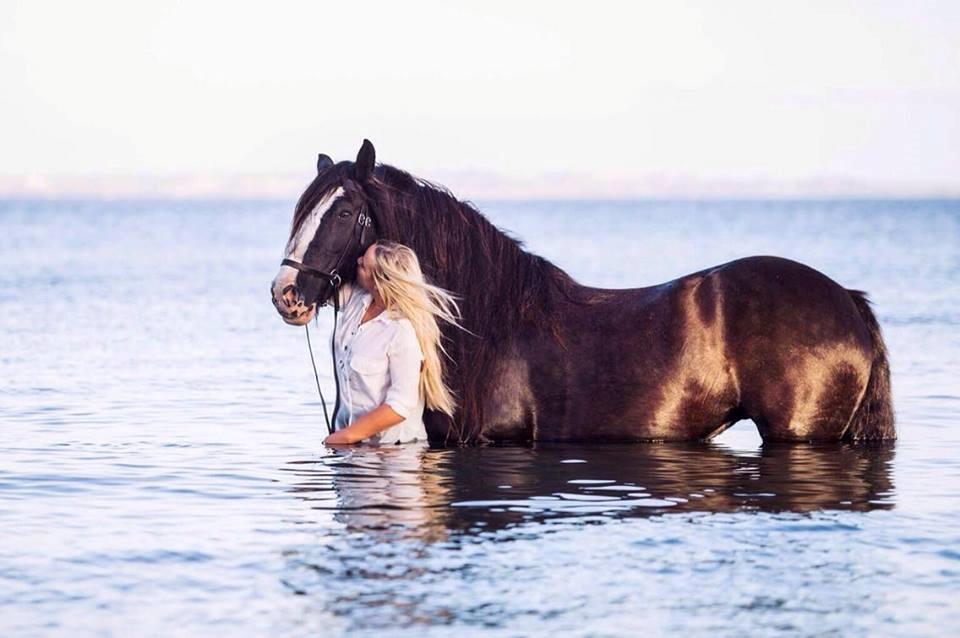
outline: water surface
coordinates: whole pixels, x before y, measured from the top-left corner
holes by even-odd
[[[848,287],[869,290],[890,349],[900,441],[887,446],[762,446],[750,422],[741,423],[709,445],[538,446],[443,449],[409,446],[328,452],[302,331],[283,325],[268,300],[268,286],[279,264],[292,202],[3,202],[0,212],[0,635],[336,635],[341,634],[650,635],[692,632],[722,635],[952,635],[960,630],[960,383],[960,202],[488,202],[480,206],[492,219],[586,284],[613,287],[650,285],[752,253],[799,258]],[[321,355],[321,382],[333,387]],[[324,315],[317,334],[330,330]]]

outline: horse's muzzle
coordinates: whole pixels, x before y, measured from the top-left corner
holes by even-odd
[[[298,326],[307,324],[314,316],[316,311],[316,303],[306,305],[302,295],[294,284],[288,283],[278,290],[279,286],[277,282],[271,285],[271,301],[283,320],[288,324]]]

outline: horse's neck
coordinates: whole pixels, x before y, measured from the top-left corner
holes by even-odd
[[[541,300],[541,307],[560,302],[562,297],[576,294],[579,287],[564,271],[547,260],[526,251],[512,238],[500,230],[476,208],[452,198],[444,209],[431,211],[428,217],[414,207],[406,208],[396,227],[393,231],[400,235],[397,240],[414,248],[425,270],[433,276],[434,283],[479,302],[478,296],[493,296],[497,300],[485,299],[482,303],[527,305]],[[437,236],[437,232],[444,232],[447,237],[463,238],[457,241]],[[457,245],[465,240],[469,245]],[[517,287],[522,280],[525,287]],[[478,290],[485,285],[489,290]],[[408,233],[403,232],[404,227],[410,229]]]
[[[471,237],[490,246],[491,253],[503,260],[529,264],[540,257],[526,251],[513,239],[494,225],[485,215],[475,208],[455,199],[458,214],[456,218],[462,226],[457,229],[460,236]],[[467,251],[457,251],[462,258],[472,260],[472,268],[489,268],[489,272],[477,273],[488,276],[492,281],[504,276],[510,276],[511,273],[503,271],[501,263],[488,263],[485,259],[478,260]],[[548,269],[561,270],[547,261]]]

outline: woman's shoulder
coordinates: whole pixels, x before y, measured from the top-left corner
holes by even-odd
[[[410,319],[398,313],[389,313],[387,318],[394,327],[396,335],[400,335],[407,336],[411,335],[416,336],[416,332],[413,324]]]
[[[420,350],[419,342],[414,325],[408,318],[400,315],[392,315],[389,320],[394,327],[394,332],[392,342],[396,345],[406,345]]]

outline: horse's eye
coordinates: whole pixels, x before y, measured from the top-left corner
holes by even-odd
[[[351,216],[351,211],[347,210],[343,210],[339,213],[338,217],[341,219],[345,219]]]

